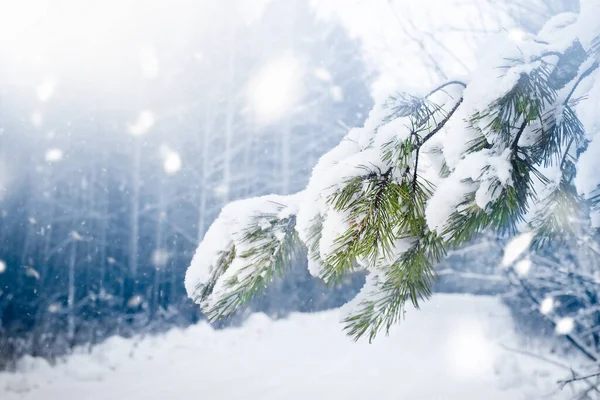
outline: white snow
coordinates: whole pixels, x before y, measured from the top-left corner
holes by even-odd
[[[207,283],[213,274],[220,258],[235,247],[235,256],[228,267],[218,279],[210,298],[205,300],[206,306],[219,300],[219,296],[226,296],[232,289],[227,283],[230,278],[236,276],[241,279],[241,273],[252,273],[256,269],[250,267],[253,259],[241,257],[251,244],[245,239],[246,229],[253,224],[256,219],[269,214],[284,216],[294,214],[298,203],[301,199],[302,193],[292,196],[283,196],[271,195],[237,201],[230,203],[223,208],[219,216],[208,230],[198,248],[186,273],[185,286],[189,297],[194,298],[198,287]],[[293,210],[285,210],[289,207]]]
[[[161,336],[127,339],[114,337],[86,352],[82,348],[53,367],[43,360],[29,357],[20,360],[17,373],[0,373],[0,397],[4,400],[204,399],[287,399],[344,399],[507,400],[530,399],[548,395],[555,399],[568,398],[569,390],[559,391],[556,381],[570,374],[553,365],[506,349],[519,347],[508,312],[498,299],[457,295],[437,295],[418,312],[409,309],[410,318],[395,327],[389,337],[381,336],[371,346],[365,341],[354,342],[343,335],[338,322],[339,310],[310,314],[292,314],[288,319],[273,321],[263,314],[255,314],[241,327],[216,331],[204,322],[185,329],[174,329]]]
[[[0,274],[4,273],[6,271],[7,267],[6,263],[2,260],[0,258]]]

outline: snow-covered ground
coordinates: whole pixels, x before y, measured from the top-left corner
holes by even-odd
[[[409,311],[405,321],[395,328],[389,337],[381,336],[370,345],[365,341],[353,342],[344,335],[339,324],[339,310],[310,314],[293,314],[288,319],[273,321],[263,314],[253,315],[242,327],[216,331],[204,322],[186,329],[174,329],[161,336],[132,339],[113,338],[93,349],[91,353],[77,352],[53,367],[42,360],[29,358],[21,361],[18,373],[0,374],[0,399],[80,400],[121,399],[133,400],[172,399],[338,399],[485,400],[505,399],[566,398],[573,393],[558,390],[556,381],[565,376],[565,372],[547,363],[505,348],[519,346],[508,311],[498,300],[493,298],[438,294],[418,312]]]

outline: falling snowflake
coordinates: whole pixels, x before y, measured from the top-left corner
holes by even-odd
[[[32,267],[26,267],[25,274],[28,277],[34,278],[38,280],[39,280],[41,276],[40,276],[39,272]]]
[[[129,131],[131,135],[136,136],[141,136],[147,133],[149,129],[151,129],[155,122],[155,118],[153,113],[149,110],[145,110],[140,112],[138,118],[134,124],[129,126]]]
[[[224,184],[222,184],[214,188],[214,192],[217,196],[222,197],[223,197],[227,196],[229,192],[229,188],[228,185]]]
[[[529,247],[533,238],[533,232],[527,232],[529,233],[524,233],[514,238],[505,246],[504,253],[503,261],[502,262],[503,266],[509,266],[518,259],[520,255],[526,251]]]
[[[551,313],[554,307],[554,299],[550,297],[547,297],[541,302],[540,307],[540,312],[545,315]]]
[[[61,149],[57,148],[51,148],[45,151],[45,161],[49,163],[54,163],[59,161],[62,160],[63,156],[63,152]]]
[[[71,238],[76,241],[82,241],[83,239],[83,237],[76,231],[72,231],[70,234]]]
[[[524,276],[528,275],[530,271],[532,266],[532,262],[528,259],[524,259],[516,263],[514,267],[515,272],[520,276]]]
[[[176,173],[181,169],[182,163],[181,159],[178,153],[173,151],[169,151],[164,157],[163,166],[164,171],[169,175],[172,175]]]
[[[139,306],[143,301],[143,297],[140,295],[134,295],[129,299],[127,303],[127,307],[131,308],[135,308]]]
[[[153,265],[157,268],[162,268],[166,266],[168,262],[169,258],[169,254],[167,250],[163,249],[155,249],[152,253],[151,260]]]
[[[569,317],[565,317],[557,321],[555,329],[556,333],[564,335],[566,335],[573,331],[575,325],[573,319]]]
[[[0,274],[4,273],[6,271],[7,267],[6,263],[2,260],[0,260]]]
[[[53,303],[49,305],[47,310],[51,313],[56,313],[60,311],[61,309],[61,305],[58,303]]]
[[[58,82],[55,78],[50,77],[43,80],[41,84],[37,88],[37,95],[38,99],[42,102],[47,102],[53,95]]]

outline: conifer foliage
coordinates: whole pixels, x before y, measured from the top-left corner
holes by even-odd
[[[592,19],[600,8],[598,0],[581,1],[581,15],[563,14],[555,17],[536,35],[517,42],[504,35],[489,46],[475,71],[463,81],[451,81],[422,94],[398,93],[373,109],[363,127],[352,129],[341,143],[320,159],[305,190],[293,196],[271,196],[239,201],[225,207],[199,247],[186,276],[187,293],[200,304],[209,320],[228,315],[261,291],[276,274],[283,273],[297,249],[305,247],[309,257],[310,273],[333,285],[348,273],[361,269],[368,271],[366,286],[348,306],[345,328],[349,336],[374,338],[378,332],[387,330],[402,317],[407,303],[416,306],[430,295],[437,262],[447,250],[466,243],[485,230],[493,230],[502,235],[530,232],[537,247],[573,232],[572,221],[585,219],[592,228],[600,227],[600,138],[596,133],[600,126],[599,24]]]

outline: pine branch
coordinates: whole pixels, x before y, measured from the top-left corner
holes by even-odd
[[[464,82],[453,80],[454,81],[449,81],[431,90],[425,97],[426,98],[430,97],[430,96],[439,91],[449,86],[454,85],[458,85],[464,87],[462,88],[466,88],[467,86]]]
[[[441,130],[450,119],[459,107],[463,101],[463,97],[461,97],[450,111],[442,121],[428,134],[422,139],[418,145],[418,149],[419,148]]]
[[[519,147],[518,144],[519,141],[528,123],[529,122],[525,119],[522,123],[516,135],[511,147],[512,147],[513,153],[517,152]]]
[[[599,64],[596,60],[595,62],[579,76],[575,83],[566,97],[563,103],[564,106],[568,105],[571,98],[575,92],[578,87],[585,78],[589,76],[598,68]]]

